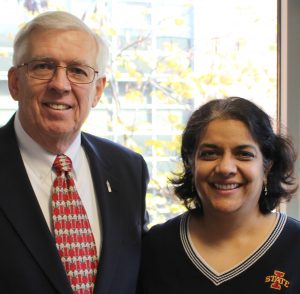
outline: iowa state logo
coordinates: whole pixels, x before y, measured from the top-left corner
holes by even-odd
[[[283,288],[288,288],[290,283],[285,277],[285,273],[277,270],[274,270],[274,274],[265,277],[265,283],[269,283],[270,284],[270,288],[278,290],[280,290]]]

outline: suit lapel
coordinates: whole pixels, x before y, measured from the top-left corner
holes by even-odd
[[[86,151],[89,161],[96,195],[100,209],[102,236],[102,247],[99,261],[99,265],[96,283],[95,293],[108,294],[109,288],[112,282],[113,282],[114,272],[118,263],[118,257],[121,246],[120,240],[122,239],[121,222],[122,217],[121,216],[122,211],[120,202],[122,198],[119,194],[120,192],[119,182],[109,171],[111,170],[109,160],[103,160],[100,153],[94,146],[88,137],[83,134],[82,137],[82,144]]]
[[[66,274],[57,252],[54,240],[49,230],[31,185],[25,169],[17,143],[13,127],[13,117],[10,122],[1,130],[0,137],[1,142],[6,142],[0,145],[0,163],[6,167],[6,171],[0,170],[0,182],[1,190],[0,207],[21,239],[51,283],[59,292],[65,294],[72,293],[68,282]]]
[[[67,294],[72,293],[65,271],[59,257],[52,234],[49,230],[31,185],[25,169],[17,143],[13,125],[14,116],[7,125],[1,128],[0,135],[0,141],[5,143],[0,144],[0,161],[6,168],[6,170],[0,170],[0,184],[2,191],[0,197],[0,207],[20,238],[51,283],[58,293]],[[118,263],[118,257],[121,247],[120,240],[122,240],[121,221],[121,202],[119,182],[109,171],[111,170],[110,165],[107,160],[102,159],[98,150],[94,148],[92,142],[84,134],[82,137],[82,144],[86,151],[90,166],[97,199],[100,210],[102,234],[103,239],[96,285],[94,293],[109,294],[108,290],[113,281],[114,273]]]

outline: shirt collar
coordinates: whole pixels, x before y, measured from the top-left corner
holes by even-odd
[[[34,166],[35,171],[40,177],[44,177],[51,172],[52,166],[55,159],[56,155],[52,154],[45,150],[26,133],[21,124],[19,118],[19,114],[18,111],[15,117],[14,124],[17,139],[22,156],[23,160],[28,164]],[[79,132],[75,139],[66,151],[65,154],[72,160],[74,177],[76,177],[76,171],[80,168],[81,164],[80,148],[81,146],[81,136]]]

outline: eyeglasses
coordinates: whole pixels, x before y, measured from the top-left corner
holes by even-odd
[[[87,84],[92,83],[95,77],[98,72],[91,67],[87,65],[71,64],[73,65],[63,66],[57,65],[53,62],[50,62],[38,60],[32,60],[32,61],[18,65],[17,68],[20,68],[26,66],[27,68],[27,72],[28,76],[35,79],[44,80],[51,80],[54,76],[58,68],[62,68],[66,69],[66,74],[69,81],[76,84]]]

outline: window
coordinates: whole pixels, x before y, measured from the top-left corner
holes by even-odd
[[[109,67],[107,87],[99,105],[93,110],[84,126],[84,130],[110,139],[125,145],[142,154],[147,161],[151,177],[147,200],[152,224],[163,221],[185,209],[176,200],[168,184],[168,179],[178,167],[178,154],[181,134],[187,120],[193,110],[203,103],[211,99],[236,95],[252,100],[260,105],[272,116],[276,118],[277,108],[277,0],[162,0],[158,1],[136,0],[106,0],[13,1],[0,0],[1,4],[0,21],[0,124],[4,124],[16,109],[16,103],[8,96],[6,72],[11,64],[13,38],[19,26],[37,13],[47,10],[61,9],[69,11],[80,17],[97,32],[103,32],[111,43],[112,60]]]

